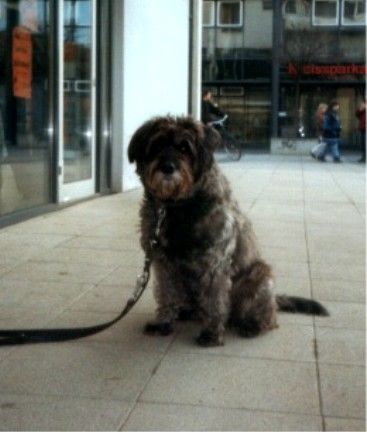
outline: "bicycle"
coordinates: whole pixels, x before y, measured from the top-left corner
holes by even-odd
[[[222,138],[223,142],[224,148],[228,155],[231,160],[236,161],[240,160],[242,153],[242,147],[240,142],[226,130],[225,123],[229,117],[226,113],[222,118],[209,122],[208,124],[214,127],[220,134]]]

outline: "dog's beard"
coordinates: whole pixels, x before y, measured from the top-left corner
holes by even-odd
[[[157,162],[153,162],[148,169],[146,185],[156,198],[163,200],[174,200],[183,199],[189,197],[193,186],[193,176],[189,165],[181,161],[179,169],[168,175],[163,173],[157,168],[158,164]]]

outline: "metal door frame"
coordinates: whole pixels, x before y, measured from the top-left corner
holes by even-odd
[[[92,28],[91,83],[91,178],[69,183],[64,183],[64,176],[65,172],[64,165],[64,15],[63,11],[64,1],[60,0],[57,5],[57,35],[58,57],[58,87],[57,91],[58,95],[58,154],[57,181],[57,203],[63,203],[84,198],[95,194],[96,190],[96,147],[97,143],[96,136],[96,131],[97,127],[96,120],[96,93],[97,51],[96,6],[97,0],[91,0],[92,10]]]

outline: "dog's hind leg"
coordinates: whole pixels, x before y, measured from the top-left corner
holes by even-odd
[[[270,267],[263,261],[257,260],[245,271],[235,277],[233,281],[233,286],[231,296],[232,305],[230,321],[234,326],[238,328],[239,335],[243,337],[254,337],[265,332],[277,327],[276,316],[277,307],[274,295],[272,291],[272,286],[273,282]]]

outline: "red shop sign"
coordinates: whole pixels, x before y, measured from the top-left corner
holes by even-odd
[[[288,74],[294,76],[299,74],[303,75],[326,76],[349,75],[365,75],[367,70],[366,65],[357,65],[353,64],[343,65],[323,65],[307,64],[298,68],[292,63],[288,63]]]
[[[12,67],[13,89],[13,95],[18,98],[31,99],[32,68],[32,47],[31,34],[27,29],[20,27],[15,27],[12,34]]]

